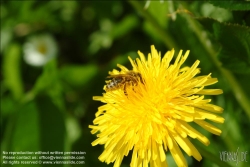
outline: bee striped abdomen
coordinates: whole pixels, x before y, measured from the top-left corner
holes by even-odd
[[[119,88],[122,82],[122,79],[120,78],[114,78],[107,84],[106,89],[107,87],[107,91],[115,90]]]

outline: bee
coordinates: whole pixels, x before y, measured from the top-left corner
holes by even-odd
[[[112,80],[111,81],[107,83],[106,87],[106,91],[111,91],[119,89],[124,89],[125,96],[126,94],[127,96],[126,87],[126,86],[130,86],[129,85],[133,86],[137,86],[139,82],[143,83],[143,80],[141,74],[137,72],[131,71],[129,71],[124,74],[112,75],[111,75],[106,78],[112,78]]]

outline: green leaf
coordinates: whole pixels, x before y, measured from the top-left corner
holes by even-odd
[[[98,68],[95,64],[90,64],[88,65],[82,65],[84,66],[74,65],[66,66],[62,69],[60,74],[61,78],[69,84],[74,87],[83,87],[87,85],[93,77],[97,74]]]
[[[143,10],[147,10],[154,18],[156,22],[158,22],[161,27],[166,28],[168,24],[169,17],[167,17],[168,11],[170,7],[171,9],[170,3],[162,3],[159,1],[150,1],[149,7],[146,9]],[[154,39],[154,43],[155,42],[161,43],[160,36],[158,32],[156,32],[154,25],[153,25],[149,22],[144,22],[143,26],[143,30],[150,36]]]
[[[57,71],[56,62],[57,61],[53,60],[49,62],[48,62],[44,68],[43,71],[42,75],[38,78],[33,89],[34,93],[37,93],[42,92],[48,90],[52,88],[53,90],[53,87],[57,81],[58,80]]]
[[[3,69],[4,83],[5,83],[7,88],[9,89],[16,100],[21,98],[23,94],[23,85],[20,72],[21,71],[20,68],[21,50],[20,45],[16,44],[11,44],[7,49],[5,53],[4,52],[3,63]]]
[[[12,113],[14,111],[15,105],[16,104],[14,100],[9,96],[2,96],[4,97],[0,97],[1,99],[1,114],[2,118],[3,118],[8,115]]]
[[[33,102],[26,105],[24,105],[19,111],[18,110],[16,123],[14,135],[13,137],[12,148],[13,151],[25,151],[23,150],[31,151],[35,151],[39,150],[39,145],[40,141],[39,136],[39,132],[40,130],[38,122],[38,111],[35,106]]]
[[[48,96],[38,96],[35,100],[39,116],[40,134],[41,146],[41,150],[46,151],[64,151],[65,133],[66,130],[65,125],[64,116],[62,112],[59,109],[52,101],[52,99]],[[59,165],[62,166],[64,165]]]
[[[223,8],[229,9],[232,10],[250,10],[250,2],[246,0],[223,0],[225,1],[221,0],[220,1],[216,0],[209,0],[209,2],[216,6]]]
[[[11,115],[8,120],[3,139],[1,145],[2,146],[1,151],[29,151],[33,152],[42,151],[65,151],[64,147],[65,141],[65,126],[64,115],[52,101],[53,101],[50,97],[46,96],[38,96],[35,100],[18,107],[16,107],[16,112]],[[26,165],[19,164],[18,167],[25,167]],[[40,167],[40,165],[31,165],[35,167]],[[59,167],[63,167],[62,163]]]
[[[221,45],[221,49],[218,56],[224,67],[236,73],[241,73],[250,74],[250,29],[249,27],[233,24],[228,24],[219,22],[213,19],[207,18],[199,18],[198,21],[213,34],[215,38]]]
[[[36,82],[32,90],[26,94],[25,99],[24,97],[23,102],[26,102],[34,99],[37,95],[42,94],[46,94],[50,96],[53,100],[53,101],[59,108],[63,110],[65,107],[63,97],[63,88],[61,83],[59,79],[57,68],[57,64],[56,60],[51,60],[51,61],[47,63],[43,70],[43,73],[39,77]]]
[[[148,10],[148,11],[162,27],[165,28],[167,27],[169,17],[167,17],[168,12],[167,12],[169,9],[169,3],[163,3],[159,1],[151,1],[149,6],[148,9],[144,9],[147,10]]]
[[[223,113],[223,117],[227,119],[226,120],[221,126],[220,129],[224,130],[222,132],[221,138],[230,150],[237,150],[238,147],[244,147],[245,142],[244,141],[244,135],[242,134],[242,130],[239,123],[238,122],[244,120],[240,117],[242,116],[246,119],[247,119],[246,115],[245,118],[241,112],[240,114],[240,110],[241,110],[238,106],[238,104],[234,104],[232,100],[231,99],[227,99],[227,104],[226,102],[224,110],[228,112]],[[230,140],[228,140],[228,136],[230,136]]]
[[[107,19],[103,19],[101,22],[101,30],[95,32],[90,35],[90,40],[91,42],[89,48],[89,52],[92,54],[96,53],[96,52],[102,48],[108,48],[112,45],[113,41],[122,37],[130,32],[138,25],[138,18],[132,15],[129,15],[127,16],[119,22],[115,24],[112,23],[111,20]]]
[[[35,152],[39,150],[40,150],[40,132],[38,112],[34,102],[29,102],[31,103],[26,103],[26,104],[17,108],[16,106],[16,110],[18,112],[15,112],[11,115],[10,116],[7,123],[3,139],[1,145],[2,146],[1,151],[10,151],[14,152],[19,151],[28,151]],[[19,164],[18,167],[23,167],[28,166],[25,164]],[[35,167],[40,167],[40,165],[31,165]]]
[[[115,39],[119,38],[127,34],[138,25],[138,21],[137,17],[133,15],[128,15],[130,16],[127,16],[120,22],[114,25],[113,29],[110,34],[112,38]]]

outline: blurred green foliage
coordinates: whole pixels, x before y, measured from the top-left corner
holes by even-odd
[[[192,51],[185,65],[191,65],[196,59],[200,60],[201,75],[211,73],[213,77],[218,77],[219,83],[212,87],[221,88],[225,93],[217,97],[211,97],[214,103],[224,108],[225,123],[217,126],[223,130],[220,137],[212,135],[201,129],[202,133],[207,135],[211,144],[207,147],[202,146],[204,154],[208,152],[219,159],[221,151],[234,151],[238,148],[242,151],[249,151],[250,130],[250,89],[249,85],[250,77],[250,4],[246,1],[229,1],[231,2],[209,0],[208,2],[198,1],[182,2],[166,1],[162,3],[158,1],[151,1],[147,9],[145,7],[146,1],[12,1],[1,1],[0,9],[1,13],[1,117],[1,151],[86,151],[84,166],[89,167],[113,166],[99,162],[98,157],[103,150],[103,146],[90,146],[96,137],[90,134],[88,126],[92,124],[97,108],[102,104],[91,100],[93,96],[102,95],[105,78],[112,69],[119,63],[131,68],[127,57],[136,58],[138,49],[146,55],[150,52],[150,45],[154,44],[156,48],[163,54],[174,47],[177,53],[180,49]],[[45,33],[50,34],[55,40],[58,46],[58,56],[41,67],[35,67],[27,64],[23,58],[24,44],[30,36]],[[218,166],[215,161],[205,157],[200,163],[185,155],[190,166]],[[175,163],[168,152],[167,157],[169,166],[174,167]],[[122,162],[123,167],[129,166],[131,155]],[[248,162],[238,163],[240,167],[248,166],[250,160],[248,155]],[[236,162],[229,162],[233,167]]]

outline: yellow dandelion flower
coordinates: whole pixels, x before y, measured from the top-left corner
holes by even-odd
[[[94,99],[105,103],[103,106],[99,107],[93,125],[88,126],[92,129],[91,134],[97,133],[97,139],[91,144],[94,146],[98,144],[105,145],[104,151],[99,158],[100,161],[108,163],[115,162],[114,167],[119,167],[123,159],[132,149],[132,154],[131,167],[147,167],[149,163],[151,167],[166,167],[167,165],[165,152],[170,151],[174,159],[178,166],[187,166],[187,163],[179,147],[181,147],[189,156],[193,156],[199,162],[202,158],[195,146],[190,142],[189,138],[197,139],[205,145],[209,145],[209,140],[203,135],[191,126],[188,122],[194,122],[206,130],[216,135],[220,135],[221,130],[206,121],[205,119],[218,123],[223,123],[225,119],[215,114],[222,113],[223,109],[217,105],[210,104],[211,99],[204,99],[204,95],[217,95],[223,92],[219,89],[204,89],[205,86],[211,85],[217,82],[217,78],[212,78],[210,74],[203,76],[195,76],[200,72],[198,59],[191,67],[181,67],[189,55],[189,50],[183,56],[181,50],[174,63],[170,64],[174,54],[174,50],[168,51],[161,59],[161,54],[157,52],[154,46],[151,46],[151,52],[146,60],[145,56],[139,51],[140,59],[133,60],[129,57],[133,69],[129,70],[125,67],[118,64],[120,71],[114,69],[110,74],[110,79],[104,87],[105,93],[101,96],[95,96]]]

